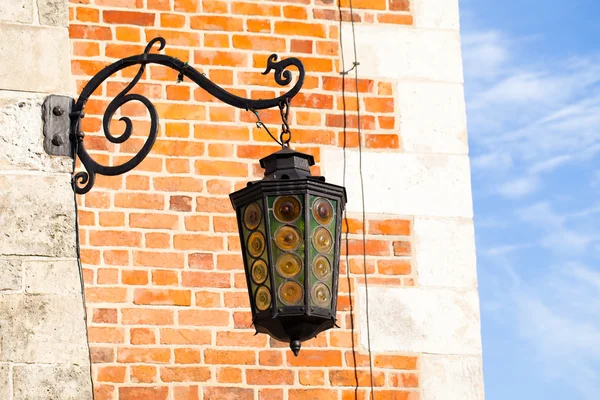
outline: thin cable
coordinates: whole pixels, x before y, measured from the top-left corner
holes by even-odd
[[[371,345],[370,332],[369,305],[368,277],[367,270],[366,247],[366,221],[365,198],[364,179],[362,165],[362,138],[361,125],[360,102],[358,75],[358,67],[360,64],[358,61],[356,37],[353,6],[352,0],[349,1],[351,27],[352,31],[353,50],[354,60],[351,70],[345,71],[343,48],[341,44],[340,51],[342,55],[342,84],[344,108],[344,175],[344,183],[345,185],[346,163],[346,119],[345,94],[345,76],[354,69],[354,74],[357,109],[357,125],[359,156],[359,171],[361,191],[362,213],[362,234],[363,256],[363,270],[365,282],[365,291],[366,303],[365,308],[367,331],[367,344],[369,359],[370,381],[371,390],[370,399],[374,400],[374,389],[373,366]],[[342,43],[342,14],[340,1],[338,7],[340,15],[340,43]],[[348,222],[346,217],[346,226],[348,229]],[[348,239],[346,240],[346,245],[348,250]],[[348,260],[348,251],[347,250],[346,255]],[[348,232],[345,237],[348,238]]]
[[[346,273],[346,277],[349,289],[349,300],[351,337],[353,364],[354,368],[355,388],[355,399],[358,399],[359,377],[358,379],[357,359],[355,337],[354,305],[352,295],[350,288],[352,287],[351,283],[349,253],[349,224],[347,215],[347,211],[345,208],[343,218],[346,230],[345,235],[345,251]],[[343,114],[343,136],[344,140],[343,145],[343,182],[342,186],[346,187],[347,159],[347,111],[345,85],[346,73],[342,73],[342,92]],[[345,59],[343,51],[342,28],[342,11],[340,1],[338,2],[339,18],[339,39],[342,68],[343,72],[345,69]]]
[[[75,219],[76,249],[76,254],[80,281],[82,300],[84,315],[84,320],[87,345],[89,361],[90,379],[91,383],[92,397],[94,397],[94,385],[92,365],[92,357],[89,342],[88,322],[87,307],[85,297],[85,292],[83,266],[82,267],[79,229],[79,224],[78,219],[79,219],[76,188],[76,182],[74,178],[72,181],[72,185],[74,197]],[[75,145],[73,157],[73,176],[75,175],[76,165],[79,143],[79,138],[74,137]]]

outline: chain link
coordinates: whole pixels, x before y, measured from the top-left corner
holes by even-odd
[[[291,132],[289,126],[288,120],[290,109],[290,100],[291,99],[287,98],[279,103],[280,112],[282,120],[282,130],[280,136],[280,142],[283,148],[284,146],[289,148],[289,144],[291,140]]]

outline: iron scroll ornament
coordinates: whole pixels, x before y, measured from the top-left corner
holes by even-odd
[[[165,49],[166,43],[165,38],[157,37],[150,41],[142,54],[121,59],[103,69],[90,80],[82,91],[71,112],[71,131],[74,135],[74,151],[85,169],[73,176],[73,185],[76,193],[85,194],[91,190],[95,182],[96,174],[111,176],[121,175],[137,167],[149,154],[156,140],[158,132],[158,113],[150,100],[141,94],[129,93],[141,78],[147,64],[159,64],[170,68],[179,72],[178,82],[186,77],[213,96],[231,106],[253,112],[288,104],[291,99],[298,94],[304,82],[305,72],[302,62],[296,58],[289,58],[279,61],[277,54],[272,54],[268,59],[263,76],[274,70],[275,82],[281,86],[288,86],[292,81],[292,73],[286,69],[292,66],[297,67],[299,74],[298,79],[293,87],[283,95],[272,99],[248,99],[231,94],[211,81],[203,74],[185,62],[170,56],[150,52],[156,43],[160,44],[159,51]],[[108,104],[103,117],[103,129],[105,137],[112,143],[118,144],[123,143],[131,137],[133,130],[133,124],[129,117],[121,117],[120,121],[125,122],[125,130],[119,135],[113,135],[110,129],[110,122],[118,109],[127,103],[137,101],[143,104],[150,114],[150,131],[144,144],[138,153],[125,163],[114,166],[103,166],[92,159],[85,148],[83,141],[85,135],[80,129],[80,121],[85,116],[84,110],[90,96],[111,76],[122,69],[140,64],[140,69],[132,81]]]

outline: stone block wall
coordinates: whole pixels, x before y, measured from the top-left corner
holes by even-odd
[[[71,94],[73,86],[69,66],[68,9],[66,1],[0,0],[0,7],[0,121],[0,398],[9,400],[90,399],[92,395],[82,293],[76,256],[74,200],[70,182],[72,162],[69,158],[48,156],[43,149],[42,118],[42,104],[48,93]]]
[[[271,53],[302,58],[308,72],[304,89],[291,105],[292,148],[313,154],[318,163],[313,172],[339,184],[346,164],[349,201],[347,230],[348,254],[342,258],[338,314],[340,326],[305,344],[298,359],[283,345],[253,332],[234,214],[227,195],[263,175],[257,160],[278,149],[266,133],[256,127],[254,114],[221,104],[189,82],[177,83],[177,72],[151,65],[134,91],[152,98],[161,118],[159,138],[150,156],[134,171],[121,177],[99,177],[92,192],[80,198],[80,224],[96,399],[367,399],[370,391],[365,282],[364,271],[368,277],[373,375],[376,399],[482,400],[481,349],[468,152],[456,0],[354,0],[359,71],[357,102],[353,74],[347,75],[343,96],[342,55],[348,70],[354,61],[349,2],[329,0],[70,0],[71,69],[79,89],[103,67],[117,59],[142,52],[146,43],[158,35],[167,38],[165,53],[187,61],[228,90],[244,97],[276,97],[282,90],[261,73]],[[103,86],[89,103],[83,123],[87,146],[97,161],[115,166],[139,151],[148,128],[148,111],[134,103],[120,110],[134,121],[134,137],[119,146],[104,140],[100,121],[108,102],[128,84],[138,69],[127,69]],[[361,141],[367,220],[363,227],[358,160]],[[276,132],[280,123],[278,110],[260,112],[261,118]],[[357,105],[361,111],[361,137],[358,133]],[[115,133],[123,128],[116,120],[112,126]]]

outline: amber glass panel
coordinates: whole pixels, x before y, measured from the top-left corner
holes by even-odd
[[[298,275],[302,268],[302,262],[300,258],[296,255],[291,253],[287,253],[280,256],[278,260],[276,265],[277,271],[282,277],[287,278],[292,278]]]
[[[279,288],[279,297],[283,304],[290,306],[301,305],[303,298],[303,289],[301,285],[295,281],[289,280],[283,283]]]
[[[266,310],[270,307],[271,303],[271,294],[269,290],[265,286],[261,286],[256,292],[255,299],[256,308],[260,311],[264,311]]]
[[[288,251],[292,251],[298,248],[302,242],[302,237],[300,232],[297,228],[288,225],[284,225],[277,230],[274,235],[274,239],[277,245],[281,250]]]
[[[257,284],[261,284],[265,282],[268,276],[267,264],[261,259],[255,261],[253,265],[251,270],[251,274],[253,282]]]
[[[264,235],[260,232],[256,231],[251,234],[248,240],[248,246],[247,244],[248,251],[251,256],[256,258],[262,255],[265,249],[265,240]]]
[[[256,203],[252,203],[246,207],[243,218],[244,224],[247,229],[252,230],[256,229],[259,225],[261,221],[262,213],[260,206]]]
[[[330,251],[333,246],[333,239],[331,233],[327,229],[323,227],[318,227],[313,233],[312,241],[315,248],[319,253],[326,253]]]
[[[312,208],[312,212],[315,219],[319,223],[324,225],[328,224],[332,221],[334,214],[333,208],[331,204],[327,199],[323,198],[317,198],[313,204]]]
[[[311,297],[315,305],[324,308],[329,308],[331,301],[331,293],[328,287],[323,283],[319,282],[314,285],[311,292]]]
[[[274,214],[277,219],[281,222],[285,223],[289,223],[295,221],[300,216],[302,208],[300,202],[296,197],[292,196],[283,196],[276,199],[273,208]]]
[[[326,280],[330,277],[332,272],[331,265],[327,258],[322,256],[317,256],[314,261],[312,267],[313,274],[320,280]]]

